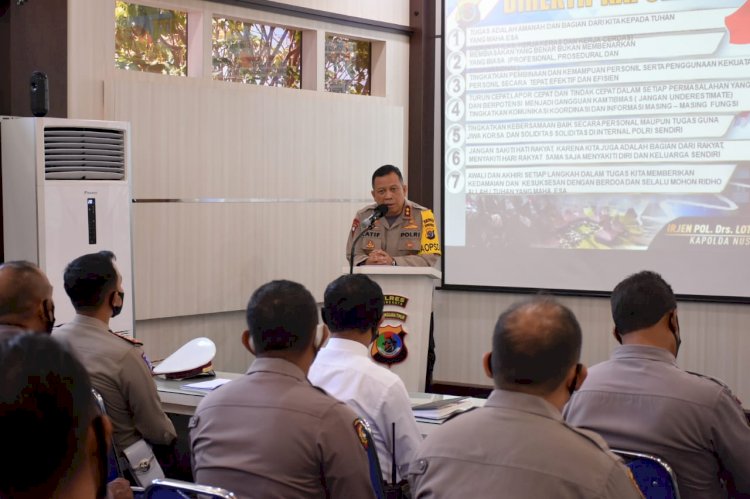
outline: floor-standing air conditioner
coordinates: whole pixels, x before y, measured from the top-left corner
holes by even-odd
[[[4,253],[5,260],[27,260],[38,264],[45,272],[54,288],[57,324],[71,320],[75,313],[63,286],[63,272],[66,265],[78,256],[102,250],[112,250],[116,256],[116,264],[122,276],[126,297],[122,313],[109,323],[112,330],[132,333],[134,321],[133,304],[130,192],[130,128],[128,123],[47,118],[10,118],[0,120],[0,135],[2,150],[2,174]]]

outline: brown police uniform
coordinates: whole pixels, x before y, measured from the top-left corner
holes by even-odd
[[[611,447],[654,454],[664,459],[676,472],[680,496],[684,499],[710,499],[728,497],[719,480],[719,474],[730,474],[739,493],[750,494],[750,429],[741,406],[726,386],[712,379],[684,371],[678,367],[674,356],[663,348],[640,345],[624,345],[616,348],[611,359],[591,368],[584,383],[565,408],[565,418],[569,423],[598,432]]]
[[[70,346],[71,350],[88,370],[94,388],[103,396],[108,416],[112,421],[115,443],[119,452],[142,438],[150,443],[163,445],[170,444],[176,437],[175,428],[162,409],[154,380],[143,351],[139,343],[110,332],[106,323],[88,316],[77,315],[72,321],[53,330],[52,336]]]
[[[409,468],[409,478],[414,498],[446,497],[469,498],[491,497],[576,499],[587,498],[637,499],[642,497],[628,470],[616,456],[609,452],[603,440],[595,434],[568,426],[557,409],[539,396],[496,389],[491,394],[484,407],[459,416],[435,429],[418,448],[417,456]]]
[[[377,220],[373,226],[359,241],[354,253],[354,265],[363,264],[372,250],[379,249],[386,251],[396,262],[400,266],[439,266],[441,251],[434,215],[422,217],[426,213],[431,213],[428,209],[406,199],[402,214],[391,223],[384,217]],[[353,241],[364,228],[361,223],[372,214],[377,205],[373,203],[358,211],[352,225],[347,243],[346,257],[349,261]]]
[[[197,483],[222,487],[242,497],[293,498],[331,497],[336,498],[369,498],[374,496],[369,476],[368,459],[354,425],[359,419],[349,407],[311,385],[302,371],[294,364],[279,358],[257,358],[243,377],[232,381],[210,393],[202,400],[190,422],[194,472]]]

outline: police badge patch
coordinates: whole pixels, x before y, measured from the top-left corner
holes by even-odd
[[[367,424],[362,418],[358,418],[354,420],[353,424],[355,431],[362,446],[366,451],[369,446],[369,441],[366,430],[367,429]]]
[[[371,356],[377,362],[390,365],[402,362],[408,357],[408,351],[405,342],[406,333],[401,326],[384,325],[380,327],[378,336],[371,346]]]

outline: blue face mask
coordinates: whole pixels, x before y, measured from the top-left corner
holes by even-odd
[[[121,300],[121,304],[116,306],[115,304],[114,306],[114,294],[112,297],[110,303],[112,310],[112,316],[113,318],[120,314],[122,310],[124,302],[125,293],[120,291],[116,291],[119,296]]]

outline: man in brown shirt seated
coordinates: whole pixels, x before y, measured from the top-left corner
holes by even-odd
[[[115,444],[119,453],[142,438],[152,445],[171,445],[176,437],[175,428],[162,409],[151,371],[139,341],[117,335],[109,330],[109,320],[120,312],[124,298],[121,276],[114,263],[115,256],[107,250],[96,253],[84,255],[74,260],[65,268],[64,285],[76,311],[76,316],[72,321],[54,330],[53,337],[68,344],[90,374],[93,386],[100,392],[105,402],[107,413],[113,424]]]
[[[643,271],[626,278],[615,287],[610,297],[615,339],[622,344],[614,350],[610,359],[593,367],[590,376],[565,408],[565,418],[571,424],[597,432],[614,448],[655,454],[665,460],[675,471],[680,494],[683,499],[718,499],[750,496],[750,430],[741,405],[728,387],[718,380],[681,369],[677,362],[681,339],[676,298],[671,287],[658,273]]]
[[[512,498],[639,499],[641,495],[624,464],[608,450],[606,443],[596,434],[571,427],[562,420],[561,409],[587,374],[579,361],[582,339],[579,323],[570,310],[548,298],[537,298],[513,306],[500,316],[494,331],[491,355],[485,356],[485,367],[494,380],[495,387],[484,407],[460,416],[436,428],[418,448],[416,458],[409,467],[409,478],[415,498],[444,497],[486,497],[492,494]]]
[[[282,497],[290,499],[319,497],[362,498],[374,497],[369,474],[367,455],[359,436],[362,422],[349,407],[310,384],[306,376],[316,354],[324,342],[327,330],[316,328],[318,315],[314,298],[302,285],[289,281],[273,281],[262,286],[253,294],[247,307],[247,330],[242,333],[242,344],[257,357],[243,377],[230,382],[207,395],[200,403],[190,424],[195,479],[198,483],[222,487],[242,497]]]

